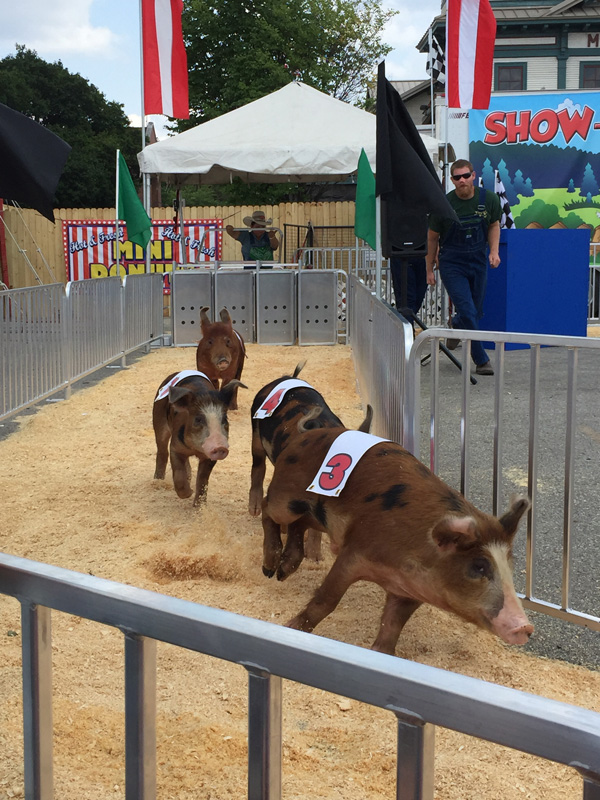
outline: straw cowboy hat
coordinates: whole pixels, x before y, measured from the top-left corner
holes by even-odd
[[[243,221],[246,226],[250,226],[253,222],[255,227],[260,227],[264,228],[272,224],[272,219],[265,219],[265,215],[263,211],[255,210],[251,216],[245,217],[244,216]]]

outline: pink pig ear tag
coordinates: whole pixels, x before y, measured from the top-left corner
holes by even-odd
[[[307,489],[308,491],[326,496],[337,497],[342,491],[350,475],[359,461],[366,452],[376,444],[391,440],[358,431],[345,431],[336,438],[330,447],[316,475]]]

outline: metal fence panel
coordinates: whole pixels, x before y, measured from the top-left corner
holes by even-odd
[[[132,275],[126,276],[123,281],[124,327],[124,351],[128,353],[162,336],[163,332],[163,307],[162,298],[163,276],[159,272],[154,274]]]
[[[0,419],[47,397],[66,386],[67,380],[64,356],[65,332],[64,301],[65,293],[63,284],[52,284],[37,287],[0,292]]]
[[[256,341],[261,344],[286,345],[293,345],[296,341],[296,270],[274,270],[256,270],[254,279],[256,310]]]
[[[187,345],[196,345],[201,338],[200,315],[200,309],[205,306],[211,309],[209,316],[214,319],[214,302],[213,271],[208,269],[200,270],[175,270],[171,275],[172,297],[172,309],[173,343],[178,346]]]
[[[300,345],[329,345],[337,343],[338,337],[338,272],[334,270],[299,270],[298,275],[298,340]]]
[[[579,769],[584,779],[583,800],[597,800],[600,783],[600,714],[595,712],[443,670],[220,610],[5,554],[0,554],[0,593],[19,599],[26,614],[34,615],[23,642],[24,661],[29,664],[43,641],[42,659],[28,667],[26,687],[32,696],[29,712],[33,725],[25,725],[25,752],[31,760],[25,773],[25,797],[52,797],[52,772],[49,762],[52,748],[51,693],[40,690],[50,684],[51,648],[48,608],[119,628],[126,638],[126,800],[155,800],[155,753],[154,702],[156,671],[154,639],[244,666],[249,673],[248,796],[252,800],[279,800],[281,793],[282,678],[389,710],[398,718],[397,766],[397,797],[431,798],[434,745],[433,726],[438,725]]]

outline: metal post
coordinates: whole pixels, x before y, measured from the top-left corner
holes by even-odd
[[[126,754],[125,773],[125,795],[128,800],[155,800],[156,794],[156,641],[136,635],[125,634],[125,750]]]
[[[282,716],[282,678],[274,676],[255,666],[243,665],[247,667],[249,683],[248,721],[248,800],[281,800]]]
[[[53,796],[52,725],[52,663],[51,640],[51,612],[49,608],[23,603],[21,607],[22,635],[23,713],[24,745],[24,771],[25,797],[29,800],[52,800]]]
[[[435,726],[425,723],[421,717],[403,709],[393,709],[398,721],[397,771],[397,785],[396,796],[397,800],[434,800],[434,746]]]

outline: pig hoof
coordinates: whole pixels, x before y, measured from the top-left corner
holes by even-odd
[[[275,569],[269,569],[264,566],[263,565],[262,570],[264,575],[268,578],[272,578],[275,574]]]
[[[177,489],[176,491],[179,498],[184,499],[189,498],[192,494],[193,493],[191,489]]]

